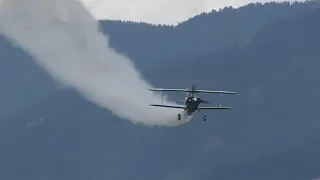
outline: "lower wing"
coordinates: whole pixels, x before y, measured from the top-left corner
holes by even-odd
[[[165,105],[151,104],[150,106],[160,107],[171,108],[184,109],[185,109],[185,106],[173,106]]]
[[[221,107],[199,107],[198,109],[202,110],[206,110],[207,108],[207,110],[212,109],[233,109],[230,107],[225,107],[219,106]]]

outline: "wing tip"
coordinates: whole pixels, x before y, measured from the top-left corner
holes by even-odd
[[[232,109],[232,107],[220,107],[217,109]]]
[[[228,94],[236,94],[236,92],[226,91],[222,92]]]
[[[162,105],[154,104],[149,104],[149,106],[160,106]]]

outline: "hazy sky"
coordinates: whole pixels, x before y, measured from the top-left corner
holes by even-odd
[[[213,9],[217,10],[226,6],[230,6],[237,7],[242,6],[251,2],[256,2],[251,0],[82,0],[85,4],[91,11],[94,16],[99,19],[116,19],[138,21],[142,21],[156,24],[160,23],[165,24],[175,24],[179,22],[183,21],[195,15],[205,11],[209,11]],[[256,0],[262,2],[271,2],[268,0]],[[285,1],[283,0],[273,0],[278,2]]]

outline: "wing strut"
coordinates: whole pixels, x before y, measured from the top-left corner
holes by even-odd
[[[163,106],[163,101],[164,91],[162,91],[162,104]]]

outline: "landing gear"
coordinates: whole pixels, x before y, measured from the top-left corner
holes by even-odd
[[[206,121],[206,117],[208,116],[204,115],[203,116],[203,120]],[[200,109],[198,108],[197,110],[201,113]]]
[[[178,120],[181,120],[181,116],[182,115],[178,114]]]

